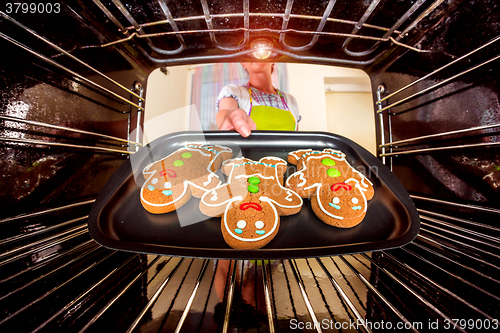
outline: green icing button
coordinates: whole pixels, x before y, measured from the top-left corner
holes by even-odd
[[[324,158],[326,159],[322,159],[321,163],[324,165],[329,166],[335,166],[335,161],[329,158]]]
[[[256,177],[257,176],[253,176],[248,178],[248,183],[253,184],[251,185],[256,185],[260,184],[261,181],[260,178]]]
[[[339,177],[341,174],[338,170],[334,168],[331,168],[327,170],[327,175],[330,177]]]
[[[259,191],[259,187],[255,185],[251,184],[250,183],[247,188],[249,192],[253,193],[257,193]]]
[[[183,165],[185,163],[181,160],[177,160],[173,162],[173,165],[177,167],[179,167]]]
[[[192,154],[189,152],[185,152],[181,154],[182,158],[188,158],[192,157]]]

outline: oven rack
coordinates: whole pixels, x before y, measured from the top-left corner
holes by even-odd
[[[492,321],[498,316],[493,306],[500,301],[498,271],[498,242],[499,229],[490,227],[482,230],[446,223],[447,216],[437,216],[421,212],[423,223],[422,231],[413,242],[403,248],[368,254],[356,254],[333,257],[270,261],[238,260],[234,261],[131,254],[105,249],[89,238],[84,215],[32,234],[2,242],[0,289],[0,301],[7,312],[0,319],[0,328],[8,330],[28,321],[33,332],[70,329],[81,332],[91,331],[97,327],[121,332],[150,331],[193,332],[211,330],[225,332],[244,327],[273,332],[288,332],[299,326],[317,322],[323,324],[310,329],[317,332],[340,330],[356,323],[356,331],[373,332],[382,321],[395,325],[401,325],[414,332],[425,331],[428,323],[435,320],[445,323],[461,317],[465,308],[473,320]],[[50,211],[34,216],[22,216],[24,220],[51,216]],[[0,226],[5,228],[12,220],[2,220]]]
[[[86,46],[86,48],[107,47],[138,39],[144,39],[152,52],[147,51],[139,43],[133,44],[147,59],[157,64],[177,64],[213,61],[233,61],[239,57],[249,55],[254,51],[248,48],[252,37],[264,34],[275,36],[280,46],[266,48],[277,54],[286,56],[296,60],[321,62],[327,64],[337,64],[365,66],[373,63],[388,50],[387,46],[378,53],[373,54],[383,43],[395,45],[418,52],[428,52],[404,43],[403,39],[409,40],[415,29],[422,21],[436,12],[445,1],[441,0],[432,1],[418,0],[399,18],[395,18],[392,26],[385,27],[367,23],[381,1],[372,0],[358,21],[353,21],[336,18],[343,14],[335,11],[336,0],[330,0],[326,6],[322,16],[308,15],[292,13],[295,4],[293,0],[288,0],[284,8],[284,12],[250,12],[249,0],[242,0],[242,11],[235,13],[211,13],[207,0],[200,0],[204,15],[182,16],[177,18],[164,0],[159,1],[158,5],[164,17],[160,19],[150,19],[146,22],[139,22],[123,2],[115,0],[107,6],[99,0],[92,1],[117,28],[117,36],[124,35],[125,37],[103,44]],[[195,34],[208,34],[213,47],[225,52],[209,56],[177,56],[187,49],[184,37]],[[305,51],[312,49],[320,38],[344,38],[342,45],[343,58],[337,58],[310,56]],[[250,27],[250,18],[270,18],[283,20],[281,29]],[[217,34],[235,34],[244,33],[244,40],[238,44],[224,45],[217,39]],[[169,50],[156,46],[153,39],[174,35],[178,42],[178,46]],[[319,21],[315,31],[301,29],[287,28],[291,19],[300,22]],[[216,27],[213,19],[236,19],[243,19],[243,26],[230,28]],[[309,42],[300,46],[293,46],[287,43],[286,38],[287,34],[295,34],[312,37]],[[356,39],[374,41],[373,45],[362,51],[351,51],[348,46]],[[325,31],[325,25],[332,22],[346,26],[352,26],[351,32]],[[202,29],[187,28],[183,30],[179,28],[178,23],[190,23],[197,25],[200,21],[205,23],[206,28]],[[146,33],[145,30],[152,27],[156,28],[167,25],[164,31]],[[380,37],[375,33],[360,33],[361,29],[371,31],[380,31],[384,34]],[[176,56],[171,58],[155,57],[152,53],[164,56]],[[355,60],[366,57],[371,55],[370,59]],[[404,27],[402,31],[396,30]]]
[[[86,96],[82,93],[77,95],[100,105],[104,105],[107,110],[119,113],[128,114],[129,121],[126,138],[122,138],[65,126],[54,125],[47,122],[23,119],[6,115],[0,115],[0,121],[14,123],[16,127],[26,129],[31,126],[70,133],[87,136],[100,140],[108,141],[105,145],[110,145],[109,141],[115,141],[111,145],[119,144],[127,150],[78,144],[48,141],[44,138],[43,140],[29,139],[22,137],[0,137],[0,141],[8,144],[35,145],[41,145],[49,147],[63,147],[76,149],[91,150],[107,154],[132,154],[142,146],[142,140],[141,131],[136,131],[135,141],[131,140],[132,129],[132,108],[136,108],[137,116],[135,128],[139,128],[142,121],[142,115],[144,111],[143,105],[145,100],[143,96],[144,91],[141,84],[137,83],[130,89],[83,61],[8,15],[0,10],[0,16],[31,35],[42,41],[47,45],[87,68],[96,74],[108,81],[119,90],[126,93],[131,97],[127,98],[118,93],[98,83],[44,55],[12,37],[0,32],[0,37],[53,67],[61,70],[79,85],[88,85],[89,90],[95,89],[107,101],[123,105],[128,105],[129,109],[125,111],[113,107],[100,100],[99,96]],[[66,135],[66,139],[71,139],[71,135]],[[138,102],[133,102],[135,97]]]
[[[396,117],[419,109],[413,104],[409,104],[420,97],[425,96],[473,72],[485,71],[493,66],[498,66],[499,54],[489,55],[487,59],[466,69],[460,68],[458,73],[439,79],[432,80],[433,77],[451,67],[456,66],[473,56],[483,52],[487,53],[488,48],[498,47],[500,36],[499,36],[436,69],[404,86],[390,89],[394,92],[389,93],[387,88],[383,83],[379,85],[376,94],[375,106],[379,124],[378,131],[381,139],[379,156],[382,157],[384,164],[387,156],[391,158],[390,165],[392,171],[392,158],[410,154],[430,154],[445,151],[458,151],[464,149],[495,148],[500,144],[493,138],[484,142],[462,143],[454,145],[444,145],[440,142],[436,147],[435,142],[445,137],[462,140],[479,136],[494,136],[500,126],[500,123],[477,126],[400,139],[394,139],[392,124]],[[432,83],[425,87],[419,87],[416,92],[411,92],[399,99],[394,97],[428,82]],[[399,108],[397,112],[392,110],[397,107]]]
[[[103,134],[71,128],[63,126],[58,126],[41,122],[0,115],[0,120],[11,122],[11,123],[32,125],[36,127],[40,127],[80,134],[110,141],[116,141],[120,143],[122,147],[127,147],[130,145],[142,146],[141,143]],[[10,137],[8,138],[0,137],[0,141],[12,143],[16,143],[36,145],[42,145],[60,147],[64,147],[89,150],[88,149],[103,153],[132,154],[135,152],[125,150],[94,146],[71,144],[70,143],[54,142],[42,140],[36,140],[21,138],[14,138]]]
[[[0,15],[5,19],[17,26],[56,50],[89,69],[96,74],[110,82],[115,86],[142,101],[146,101],[143,97],[135,92],[133,89],[129,89],[100,71],[70,53],[36,32],[13,18],[2,11],[0,11]],[[23,43],[1,32],[0,37],[12,43],[48,63],[63,70],[67,73],[82,81],[87,83],[100,90],[109,94],[125,103],[129,104],[139,109],[142,107],[125,98],[120,95],[106,88],[60,64],[44,55],[33,50]]]

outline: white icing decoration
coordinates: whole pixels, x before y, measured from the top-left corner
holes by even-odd
[[[151,181],[151,182],[153,185],[157,184],[158,180],[158,178],[153,178]]]
[[[231,205],[230,203],[226,206],[226,209],[223,216],[224,226],[226,230],[229,234],[230,235],[236,239],[245,242],[252,242],[259,241],[268,237],[273,234],[273,233],[276,229],[278,224],[278,214],[276,209],[270,200],[266,197],[261,197],[260,200],[266,202],[268,202],[271,207],[273,210],[275,218],[274,221],[272,229],[264,235],[260,237],[248,239],[246,238],[240,237],[232,232],[229,228],[227,222],[227,213]],[[230,202],[234,201],[236,200],[233,200]]]
[[[264,226],[264,222],[259,220],[260,221],[256,221],[255,223],[255,227],[258,229],[262,229]]]
[[[211,183],[212,179],[211,178],[217,175],[211,173],[211,174],[208,175],[207,181],[202,184],[205,186],[206,186]]]
[[[212,201],[216,201],[218,199],[217,192],[215,191],[213,191],[211,192],[212,196],[210,200]]]
[[[304,190],[308,190],[313,188],[315,187],[319,188],[323,185],[320,183],[316,183],[312,185],[305,188],[304,189]]]
[[[307,179],[305,178],[303,173],[300,173],[299,175],[299,179],[303,180],[302,181],[301,183],[297,184],[297,187],[302,187],[307,181]]]
[[[310,152],[313,150],[311,149],[306,149],[302,150],[297,150],[290,153],[288,154],[291,155],[297,159],[297,160],[301,158],[295,154],[297,153],[304,152]]]
[[[164,188],[169,189],[172,187],[172,183],[170,182],[165,182],[164,184]]]
[[[249,178],[253,176],[256,176],[263,179],[275,179],[274,176],[265,176],[259,173],[254,173],[256,174],[248,175],[244,174],[238,175],[234,177],[235,179],[242,178]]]
[[[288,154],[298,158],[294,153],[306,151],[310,154],[305,158],[301,158],[303,168],[290,176],[285,182],[286,186],[290,186],[289,180],[293,177],[298,177],[303,181],[296,185],[300,187],[304,186],[307,182],[307,180],[304,176],[304,172],[307,168],[305,161],[311,158],[320,158],[329,157],[335,159],[339,161],[343,161],[360,177],[361,185],[366,188],[358,187],[361,191],[366,192],[370,185],[373,186],[372,182],[368,179],[361,173],[349,164],[345,158],[345,154],[340,151],[331,149],[332,148],[327,148],[322,151],[315,154],[311,154],[315,152],[310,149],[308,150],[298,150]],[[318,184],[314,184],[310,186],[303,189],[305,190],[310,189]],[[349,180],[354,180],[359,181],[353,178]]]
[[[187,191],[188,185],[188,181],[184,181],[184,188],[182,193],[178,198],[173,200],[173,201],[161,204],[157,204],[149,202],[143,198],[143,189],[145,188],[141,188],[141,192],[140,194],[141,200],[145,201],[148,205],[154,206],[156,207],[167,206],[173,204],[179,200],[184,196]]]
[[[236,164],[240,164],[245,162],[252,162],[252,164],[263,163],[262,161],[266,159],[270,159],[279,161],[272,166],[283,165],[287,166],[287,162],[280,158],[269,156],[271,157],[262,157],[258,162],[254,163],[256,161],[253,161],[247,158],[241,157],[228,160],[224,161],[222,165],[233,165],[233,169],[235,165]]]
[[[343,218],[342,216],[338,216],[334,215],[329,212],[325,210],[321,202],[320,197],[319,195],[321,191],[317,190],[316,192],[318,205],[320,208],[322,212],[331,217],[342,220]],[[321,184],[317,184],[320,186],[321,186]]]
[[[236,225],[238,225],[236,226],[240,229],[244,229],[246,226],[247,225],[246,221],[243,220],[239,220]]]
[[[289,180],[293,177],[298,177],[303,180],[300,184],[296,185],[299,187],[304,186],[308,180],[304,181],[304,171],[308,169],[304,161],[310,158],[323,158],[326,156],[330,157],[339,161],[345,161],[348,166],[360,177],[360,181],[354,178],[350,178],[344,182],[347,183],[351,181],[355,182],[355,187],[359,189],[364,201],[364,213],[367,209],[367,201],[364,193],[368,190],[361,187],[370,187],[364,182],[368,182],[372,186],[374,185],[362,174],[357,170],[350,165],[345,158],[345,153],[344,155],[341,151],[337,151],[332,149],[324,149],[323,152],[319,152],[314,155],[312,150],[299,150],[295,152],[288,154],[293,156],[298,159],[298,158],[294,153],[305,151],[309,152],[309,154],[306,158],[302,158],[302,164],[303,168],[293,174],[286,180],[285,184],[289,187]],[[320,196],[319,197],[320,191],[319,190],[323,184],[319,183],[316,183],[311,185],[303,188],[307,190],[317,187],[316,193],[318,205],[322,212],[331,217],[338,219],[343,219],[343,217],[334,215],[329,212],[325,210],[321,203]],[[336,204],[335,202],[332,203]]]
[[[208,179],[211,179],[211,177],[216,177],[218,180],[218,177],[215,173],[211,171],[211,167],[220,154],[224,152],[233,152],[230,148],[218,145],[206,145],[208,146],[200,145],[198,146],[192,145],[189,147],[185,147],[181,148],[162,159],[158,161],[153,162],[146,166],[143,170],[143,174],[150,175],[144,184],[141,188],[140,195],[141,200],[151,206],[159,207],[164,206],[173,205],[183,197],[186,193],[189,185],[193,186],[202,190],[207,191],[208,190],[196,184],[189,180],[183,181],[184,187],[183,191],[178,198],[170,202],[160,204],[152,203],[146,200],[143,195],[144,190],[145,186],[155,174],[158,170],[150,171],[148,170],[156,163],[164,160],[168,158],[174,154],[180,151],[185,150],[196,152],[204,156],[210,157],[211,153],[207,154],[201,151],[201,149],[208,149],[208,147],[217,147],[222,149],[216,153],[213,158],[207,166],[208,175]],[[220,179],[216,187],[220,186],[221,182]]]
[[[293,200],[292,195],[293,194],[289,191],[287,191],[287,196],[285,197],[285,201],[286,200],[290,202]]]
[[[217,191],[225,187],[229,187],[233,178],[251,177],[247,175],[241,175],[233,176],[236,165],[242,162],[251,160],[244,158],[237,158],[225,161],[224,160],[223,165],[233,165],[229,174],[227,183],[223,185],[220,185],[210,192],[207,192],[201,197],[201,204],[211,207],[217,207],[226,204],[226,207],[222,218],[224,226],[229,235],[240,241],[249,242],[255,242],[266,238],[273,234],[277,227],[279,216],[277,211],[275,205],[286,208],[298,208],[302,206],[303,202],[302,198],[298,194],[291,190],[286,189],[283,185],[277,182],[281,189],[284,191],[295,196],[298,200],[300,204],[292,205],[281,204],[262,195],[259,199],[260,201],[269,203],[275,215],[275,220],[272,229],[264,235],[256,238],[248,239],[240,237],[229,228],[227,222],[227,212],[231,207],[233,202],[237,201],[241,201],[244,199],[241,195],[230,198],[221,203],[212,204],[207,202],[207,195],[211,192],[214,197]],[[273,157],[273,159],[279,161],[275,165],[286,165],[286,162],[282,159]],[[275,166],[275,174],[274,179],[279,179],[277,169]],[[260,161],[270,157],[264,157],[259,160]]]
[[[340,201],[341,200],[337,197],[335,197],[334,199],[333,197],[332,203],[334,204],[338,204]]]
[[[305,162],[307,160],[310,158],[319,159],[317,158],[331,157],[338,160],[339,161],[346,160],[342,157],[343,158],[337,158],[333,156],[330,154],[326,155],[323,153],[318,153],[318,154],[307,156],[307,158],[302,158],[302,164],[303,168],[299,171],[298,171],[293,174],[286,180],[285,184],[289,187],[289,182],[292,177],[296,177],[298,176],[300,180],[303,180],[301,182],[297,184],[297,187],[301,187],[305,185],[307,182],[307,178],[304,177],[304,171],[307,170],[307,166]],[[306,190],[312,188],[315,184],[313,185],[303,189]]]
[[[351,200],[353,204],[356,204],[360,201],[356,198],[352,198],[352,200]]]
[[[292,192],[296,195],[300,202],[299,204],[295,205],[284,205],[279,203],[274,200],[264,196],[259,197],[259,201],[260,200],[266,199],[266,201],[271,202],[275,204],[280,207],[285,208],[296,208],[301,207],[303,203],[302,198],[295,193],[296,192],[290,191]]]
[[[326,155],[322,153],[320,154],[310,155],[305,158],[306,161],[312,158],[313,159],[322,159],[326,157],[337,160],[338,161],[343,161],[346,159],[342,157],[338,157],[337,155],[329,155],[331,154]],[[347,161],[346,162],[347,164]]]
[[[359,189],[364,201],[364,208],[363,212],[367,213],[366,212],[367,208],[367,201],[362,188],[361,189],[360,183],[357,179],[351,178],[347,180],[346,179],[345,183],[351,182],[355,182],[355,187]],[[320,191],[318,189],[316,192],[317,197],[318,205],[322,211],[323,212],[327,215],[338,219],[343,219],[343,217],[338,216],[334,215],[329,212],[325,210],[321,203],[320,197],[319,195]],[[317,183],[319,184],[314,184],[320,188],[322,184]]]

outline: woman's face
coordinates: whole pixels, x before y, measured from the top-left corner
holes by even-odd
[[[269,62],[244,62],[246,63],[241,63],[244,68],[248,71],[250,75],[253,73],[262,73],[267,72],[271,73],[272,69],[273,63]]]

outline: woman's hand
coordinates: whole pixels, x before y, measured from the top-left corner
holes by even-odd
[[[236,101],[232,98],[223,98],[219,104],[219,111],[216,115],[216,122],[218,126],[219,130],[235,130],[244,137],[248,137],[251,133],[252,130],[256,130],[256,125],[254,121],[248,115],[245,111],[239,108]]]

